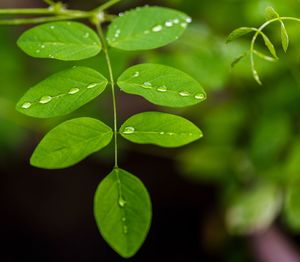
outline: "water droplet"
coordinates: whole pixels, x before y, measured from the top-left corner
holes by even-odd
[[[88,33],[89,32],[85,33],[83,37],[86,38],[87,38],[91,35]]]
[[[43,49],[45,48],[45,45],[42,44],[40,47]]]
[[[50,26],[50,29],[53,29],[51,30],[55,29],[55,26],[51,25],[53,26]]]
[[[173,22],[171,21],[166,21],[165,24],[166,27],[172,27],[173,26]]]
[[[123,130],[123,134],[132,134],[136,131],[135,130],[133,127],[125,127],[124,132]]]
[[[54,58],[54,56],[52,55],[47,56],[50,58]]]
[[[36,50],[36,53],[40,53],[41,51],[40,50]]]
[[[120,17],[125,15],[123,14],[125,13],[120,12],[122,13],[119,13],[119,15]]]
[[[162,92],[167,92],[167,87],[165,86],[160,86],[162,87],[158,87],[157,90],[157,91]]]
[[[118,201],[119,206],[123,208],[126,204],[126,202],[121,196]]]
[[[144,82],[144,86],[145,86],[149,87],[153,85],[149,82]]]
[[[133,77],[138,77],[140,74],[137,70],[133,75]]]
[[[173,23],[178,24],[179,24],[180,20],[176,18],[174,20],[173,18]]]
[[[124,218],[123,216],[121,220],[123,221],[121,222],[123,222],[127,221],[126,220],[125,216]]]
[[[78,88],[73,88],[69,90],[68,94],[71,94],[72,95],[77,93],[81,90]]]
[[[40,98],[39,103],[44,104],[49,103],[52,99],[52,97],[50,96],[44,96]]]
[[[165,134],[165,132],[161,132],[158,134],[163,135]]]
[[[192,136],[193,134],[194,133],[189,133],[189,136]]]
[[[67,25],[71,25],[71,22],[67,22]]]
[[[151,32],[149,30],[145,30],[144,33],[145,34],[149,34]]]
[[[192,19],[193,18],[190,17],[186,18],[186,22],[189,23],[193,22],[192,21]]]
[[[92,83],[88,85],[87,88],[87,89],[91,89],[97,86],[98,85],[100,84],[98,83]]]
[[[172,132],[167,132],[167,134],[171,136],[176,134]]]
[[[126,234],[128,233],[128,227],[124,225],[123,228],[123,233]]]
[[[152,28],[153,33],[154,32],[159,32],[164,28],[160,25],[158,25]]]
[[[186,91],[182,91],[179,93],[180,96],[187,97],[192,95],[188,92]]]
[[[195,95],[195,99],[197,99],[201,100],[205,98],[205,95],[201,93]]]
[[[29,102],[25,102],[22,106],[22,108],[27,109],[31,107],[33,105]]]
[[[183,22],[185,23],[181,23],[181,27],[186,28],[187,27],[187,23]]]

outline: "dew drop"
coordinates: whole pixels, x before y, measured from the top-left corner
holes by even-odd
[[[137,70],[133,75],[133,77],[138,77],[140,74]]]
[[[55,29],[55,26],[51,25],[53,26],[50,26],[50,29],[53,29],[51,30]]]
[[[144,82],[144,86],[149,87],[151,87],[153,85],[149,82]]]
[[[121,220],[123,221],[121,222],[123,222],[127,221],[126,220],[125,216],[124,218],[123,216]]]
[[[189,92],[185,91],[181,91],[179,94],[180,96],[185,97],[191,96],[191,94]]]
[[[124,12],[123,14],[122,12],[118,14],[120,17],[125,15],[124,14]]]
[[[168,132],[167,134],[171,136],[176,134],[172,132]]]
[[[25,102],[22,106],[22,108],[27,109],[31,107],[33,105],[29,102]]]
[[[78,88],[73,88],[69,90],[68,94],[72,95],[77,93],[81,90]]]
[[[42,44],[40,47],[43,49],[45,48],[45,45]]]
[[[187,23],[183,22],[185,23],[181,23],[181,27],[186,28],[187,27]]]
[[[130,127],[125,127],[124,132],[123,130],[123,134],[133,134],[135,131],[134,127],[128,126]]]
[[[122,208],[126,205],[126,202],[121,196],[118,201],[119,206]]]
[[[201,93],[195,95],[195,99],[201,100],[205,98],[205,95]]]
[[[44,96],[40,98],[39,103],[44,104],[49,103],[52,99],[52,97],[50,96]]]
[[[173,20],[174,25],[175,24],[179,24],[180,23],[179,18],[178,20],[177,18]]]
[[[190,17],[186,18],[186,22],[189,23],[193,22],[192,21],[192,19],[193,18]]]
[[[149,30],[145,30],[144,33],[145,34],[149,34],[151,32]]]
[[[123,233],[126,234],[128,233],[128,227],[124,225],[123,228]]]
[[[54,56],[52,55],[47,56],[50,58],[54,58]]]
[[[41,51],[40,50],[36,50],[36,53],[40,53]]]
[[[87,88],[87,89],[91,89],[97,86],[98,85],[100,84],[98,83],[92,83],[88,85]]]
[[[162,87],[158,87],[157,90],[157,91],[162,92],[167,92],[167,87],[165,86],[160,86]]]
[[[86,38],[87,38],[91,35],[88,33],[89,32],[85,33],[83,37]]]
[[[158,25],[152,28],[153,33],[154,32],[159,32],[164,28],[160,25]]]
[[[161,132],[158,134],[163,135],[165,134],[165,132]]]
[[[166,27],[172,27],[173,26],[173,22],[171,21],[166,21],[165,24]]]

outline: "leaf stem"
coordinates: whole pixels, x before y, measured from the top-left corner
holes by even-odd
[[[120,2],[122,0],[110,0],[99,7],[93,10],[92,12],[95,13],[103,12],[104,11],[116,4]]]
[[[109,73],[111,87],[113,107],[114,129],[113,127],[114,133],[114,147],[115,159],[115,163],[114,167],[118,169],[118,132],[117,111],[117,107],[115,89],[115,84],[112,67],[110,58],[108,50],[108,46],[101,25],[100,21],[99,21],[95,23],[94,23],[96,27],[103,46],[103,52],[104,52],[107,65]]]

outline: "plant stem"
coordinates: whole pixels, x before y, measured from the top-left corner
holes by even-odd
[[[110,0],[99,7],[93,10],[92,12],[95,13],[103,12],[104,11],[116,4],[120,2],[122,0]]]
[[[28,18],[24,18],[5,20],[0,20],[0,25],[15,25],[34,24],[43,23],[47,22],[58,21],[66,20],[81,19],[89,17],[89,16],[57,16],[53,17],[46,17]]]
[[[269,20],[257,29],[254,28],[256,32],[253,37],[251,42],[250,49],[250,60],[252,72],[255,79],[260,85],[262,84],[257,73],[256,68],[255,70],[254,53],[255,53],[254,50],[256,40],[259,34],[262,34],[262,30],[266,28],[269,25],[275,22],[285,20],[295,21],[300,22],[300,20],[299,18],[291,17],[279,17]]]
[[[104,52],[107,65],[109,73],[111,88],[113,104],[113,110],[114,126],[113,131],[114,129],[114,147],[115,159],[115,163],[114,167],[118,169],[118,131],[117,114],[117,110],[115,88],[115,84],[112,67],[110,58],[108,50],[108,46],[102,29],[100,21],[96,22],[98,23],[95,23],[97,30],[103,46],[103,52]]]

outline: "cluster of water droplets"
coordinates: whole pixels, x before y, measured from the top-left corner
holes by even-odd
[[[160,32],[164,29],[166,28],[170,28],[174,26],[178,26],[178,25],[182,27],[182,28],[186,28],[188,24],[192,22],[192,20],[189,16],[188,18],[185,18],[184,20],[177,18],[167,20],[164,24],[159,24],[154,26],[151,30],[151,31],[155,33]],[[145,30],[144,32],[145,34],[149,34],[150,32],[149,30]]]
[[[181,26],[182,28],[186,28],[188,24],[192,22],[192,18],[188,17],[183,17],[185,18],[176,18],[165,21],[165,23],[156,25],[150,29],[144,31],[144,34],[148,34],[151,32],[156,33],[160,32],[164,29],[170,28],[174,26]],[[120,36],[121,32],[121,30],[115,26],[115,33],[112,39],[111,40],[113,41],[117,41]],[[119,13],[119,16],[123,16],[127,13],[126,12],[124,13]]]
[[[194,134],[192,133],[183,133],[167,132],[162,131],[158,132],[152,132],[154,133],[158,133],[160,135],[167,135],[172,136],[178,134],[187,135],[192,136]],[[129,134],[134,134],[136,132],[135,128],[131,126],[126,126],[128,127],[125,127],[122,133],[124,134],[131,135]]]
[[[205,94],[202,93],[192,94],[190,92],[183,90],[177,93],[182,97],[193,97],[198,100],[202,100],[205,98]],[[163,85],[156,88],[156,91],[164,93],[168,91],[169,91],[167,87],[168,86]],[[151,82],[147,81],[143,83],[142,86],[145,89],[154,89],[154,88]],[[136,78],[140,76],[140,72],[137,71],[133,73],[132,78]]]
[[[36,102],[30,102],[28,101],[23,103],[21,107],[24,109],[29,109],[32,105],[37,104],[47,104],[53,100],[54,99],[67,95],[74,95],[80,92],[80,88],[74,87],[76,88],[71,88],[65,95],[65,93],[54,96],[47,95],[43,96]],[[95,87],[101,83],[91,83],[85,88],[90,89],[91,89]]]

